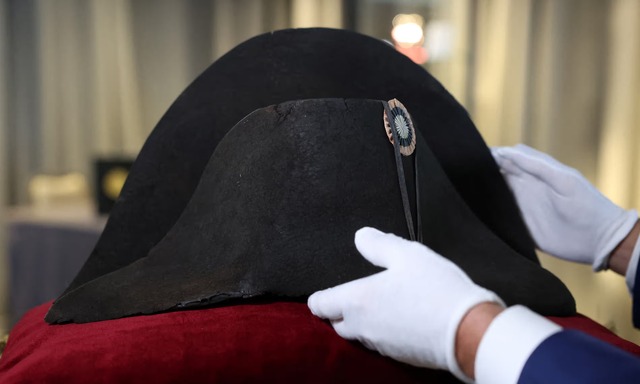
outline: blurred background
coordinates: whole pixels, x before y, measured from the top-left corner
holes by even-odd
[[[182,90],[214,60],[245,39],[274,29],[321,26],[355,30],[393,43],[396,48],[429,70],[467,108],[488,145],[511,145],[522,142],[547,152],[580,171],[619,206],[640,209],[640,2],[635,0],[163,0],[0,0],[0,330],[6,331],[30,307],[54,298],[66,287],[89,254],[105,222],[110,205],[117,196],[129,166],[156,123]],[[576,298],[579,310],[624,337],[640,343],[640,335],[631,325],[631,304],[623,279],[608,272],[593,275],[588,266],[571,265],[540,255],[544,265],[565,280]]]

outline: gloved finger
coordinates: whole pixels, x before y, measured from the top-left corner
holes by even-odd
[[[496,161],[497,163],[499,160],[499,155],[502,149],[507,147],[499,146],[495,146],[489,148],[492,155]]]
[[[316,316],[327,319],[341,319],[343,315],[343,304],[335,296],[332,291],[334,289],[330,288],[326,290],[316,292],[309,296],[307,304],[312,313]]]
[[[349,327],[348,322],[343,319],[339,319],[337,320],[332,320],[331,323],[332,326],[338,335],[346,339],[350,340],[357,339],[357,334],[354,330]]]
[[[570,171],[574,169],[567,166],[548,154],[537,150],[524,144],[519,144],[513,147],[503,147],[498,150],[498,154],[504,157],[510,158],[514,162],[531,174],[540,175],[540,172],[545,172],[546,168],[560,169],[558,170]]]
[[[510,154],[510,158],[525,172],[544,183],[559,195],[570,195],[575,193],[577,187],[581,190],[585,187],[578,187],[580,185],[584,186],[590,184],[579,171],[560,162],[549,155],[523,145],[519,145],[516,149],[516,153]]]
[[[497,163],[499,160],[499,153],[501,149],[505,147],[500,147],[496,146],[497,147],[491,147],[489,148],[491,153]]]
[[[533,157],[541,157],[546,159],[550,159],[554,161],[557,161],[547,154],[529,146],[528,145],[519,143],[514,146],[495,146],[490,148],[492,154],[494,158],[499,155],[503,152],[507,152],[511,151],[524,153],[529,155]]]
[[[376,275],[372,275],[336,286],[328,289],[316,292],[309,296],[307,304],[313,314],[321,318],[333,320],[342,319],[346,307],[358,297],[360,291],[367,288],[362,288],[367,282],[371,278]]]
[[[528,155],[539,159],[547,163],[554,168],[561,171],[571,173],[580,173],[577,170],[559,161],[552,156],[546,153],[537,150],[524,144],[519,144],[514,147],[523,153]]]
[[[515,151],[516,150],[534,157],[546,158],[551,159],[553,158],[547,154],[536,149],[525,144],[519,143],[512,147]]]
[[[397,257],[403,253],[402,249],[411,243],[407,240],[401,238],[392,234],[382,232],[374,228],[368,227],[364,227],[356,231],[354,240],[356,247],[363,257],[375,265],[385,268],[389,268]]]
[[[576,171],[559,162],[550,156],[532,149],[523,149],[525,146],[502,148],[496,151],[500,159],[499,163],[503,169],[512,174],[520,174],[523,172],[531,175],[553,187],[560,187],[564,185],[567,174]]]
[[[506,150],[510,147],[494,147],[490,149],[495,161],[503,174],[504,175],[519,175],[524,172],[509,156],[509,152]]]

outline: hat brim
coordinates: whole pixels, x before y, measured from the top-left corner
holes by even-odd
[[[211,158],[191,199],[177,223],[147,256],[127,266],[92,280],[61,298],[46,316],[49,322],[87,322],[219,303],[230,299],[260,296],[302,298],[316,291],[381,271],[360,256],[353,244],[353,234],[358,228],[369,225],[406,237],[408,232],[399,190],[393,147],[388,140],[382,118],[382,102],[368,100],[320,99],[289,102],[255,111],[237,124],[219,144]],[[575,313],[575,304],[569,291],[555,276],[513,250],[479,220],[455,190],[423,136],[418,132],[416,149],[422,234],[425,243],[460,266],[475,282],[497,293],[508,304],[523,304],[545,315],[570,315]],[[414,190],[412,161],[406,165],[410,192]]]
[[[462,106],[426,71],[382,41],[349,31],[316,28],[287,30],[261,35],[239,45],[214,63],[183,92],[164,115],[147,140],[131,170],[120,197],[113,208],[104,231],[87,261],[61,297],[89,282],[145,258],[176,222],[192,196],[207,162],[220,141],[237,122],[255,109],[289,100],[328,97],[379,99],[400,98],[411,112],[418,127],[455,189],[477,217],[510,247],[533,262],[537,263],[533,243],[519,214],[516,204],[484,142]]]

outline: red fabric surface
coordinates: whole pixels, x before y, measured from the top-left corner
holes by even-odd
[[[313,316],[304,303],[279,302],[268,304],[249,304],[208,309],[175,312],[85,324],[47,325],[43,318],[51,303],[40,306],[27,313],[11,332],[7,346],[0,362],[0,383],[124,383],[128,382],[161,383],[268,382],[354,382],[433,383],[456,382],[448,373],[415,368],[388,359],[339,337],[328,324]]]
[[[344,382],[444,383],[456,381],[449,374],[406,366],[367,350],[357,343],[344,340],[337,335],[328,324],[311,315],[305,304],[280,302],[267,304],[249,304],[208,309],[177,312],[85,324],[48,325],[42,320],[51,303],[37,307],[27,313],[11,332],[8,344],[0,361],[0,383],[113,383],[138,382],[161,383],[240,382]],[[579,329],[640,356],[640,347],[617,337],[605,328],[582,315],[568,318],[551,318],[562,326]]]

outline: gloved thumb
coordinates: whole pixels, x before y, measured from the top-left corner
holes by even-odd
[[[356,247],[363,257],[375,265],[384,268],[390,268],[393,263],[404,256],[406,252],[406,247],[412,243],[406,240],[389,233],[385,233],[370,227],[364,227],[355,232],[355,243]]]
[[[349,282],[330,288],[316,292],[309,296],[307,304],[313,314],[319,317],[331,320],[339,320],[343,318],[345,308],[352,303],[351,297],[358,296],[358,292],[366,291],[366,282],[371,276]]]

